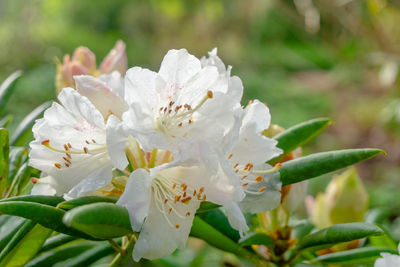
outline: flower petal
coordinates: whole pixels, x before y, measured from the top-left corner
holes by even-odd
[[[143,169],[136,169],[130,176],[127,182],[126,187],[124,192],[118,201],[117,204],[124,207],[128,210],[133,231],[138,232],[141,228],[144,220],[148,213],[150,205],[151,195],[151,183],[152,179],[147,171]]]
[[[91,102],[102,114],[105,119],[110,115],[113,114],[118,117],[121,118],[123,112],[127,111],[127,106],[122,100],[106,83],[99,79],[92,76],[86,75],[80,75],[78,76],[74,76],[76,83],[76,88],[78,92],[82,95],[87,97]]]
[[[111,159],[115,167],[121,170],[125,169],[125,168],[129,163],[126,157],[125,150],[126,145],[128,137],[127,133],[126,135],[124,124],[115,116],[111,115],[108,120],[106,128],[107,134],[107,149]]]

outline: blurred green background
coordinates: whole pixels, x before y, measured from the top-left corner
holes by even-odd
[[[384,149],[388,154],[357,166],[362,178],[367,184],[371,198],[371,206],[385,206],[392,210],[394,217],[400,213],[400,101],[399,75],[400,47],[400,2],[385,0],[354,1],[350,0],[267,0],[225,1],[209,0],[195,1],[173,0],[134,1],[114,0],[71,0],[67,1],[49,0],[0,0],[0,81],[19,68],[24,71],[24,76],[17,85],[16,92],[7,106],[7,111],[14,116],[13,127],[35,107],[45,101],[55,98],[54,80],[55,70],[54,58],[60,58],[67,53],[71,54],[76,47],[82,45],[89,47],[96,54],[98,63],[113,46],[116,40],[121,39],[127,44],[129,66],[139,65],[157,70],[164,54],[171,48],[185,48],[200,58],[214,47],[218,47],[219,54],[226,64],[233,65],[233,73],[241,78],[245,86],[244,105],[249,99],[257,98],[267,103],[271,110],[273,122],[286,127],[316,117],[327,116],[333,119],[333,123],[324,134],[320,136],[304,149],[304,153],[355,147],[374,147]],[[329,179],[314,179],[310,185],[310,192],[314,193],[324,188]]]

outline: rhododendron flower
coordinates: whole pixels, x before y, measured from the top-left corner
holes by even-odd
[[[61,92],[63,88],[75,86],[74,77],[76,75],[87,75],[98,76],[104,74],[109,74],[116,70],[122,75],[124,75],[127,69],[127,58],[125,48],[125,44],[119,40],[114,47],[104,59],[101,64],[99,71],[96,66],[96,58],[93,52],[89,48],[81,46],[75,50],[71,59],[70,55],[65,55],[63,58],[63,62],[58,64],[57,68],[56,83],[57,92]]]
[[[78,92],[71,88],[66,88],[59,94],[58,98],[61,104],[55,103],[44,113],[44,118],[37,120],[32,130],[35,140],[30,143],[30,165],[49,175],[48,177],[39,179],[32,190],[32,194],[56,195],[63,195],[67,198],[72,198],[90,194],[95,190],[109,184],[111,180],[113,166],[108,155],[106,144],[106,120],[109,114],[122,114],[125,105],[116,92],[121,91],[121,88],[108,86],[114,86],[113,79],[109,78],[105,81],[88,76],[75,76]]]
[[[150,151],[155,148],[168,150],[176,154],[184,142],[194,143],[205,140],[211,145],[217,145],[222,139],[225,133],[233,126],[235,110],[241,109],[237,97],[242,91],[240,80],[235,79],[236,83],[231,83],[227,75],[221,74],[216,66],[209,64],[203,66],[199,60],[184,49],[179,50],[170,50],[164,58],[158,73],[138,67],[131,68],[127,73],[125,79],[125,97],[130,109],[123,116],[123,121],[126,126],[131,129],[130,134],[138,140],[145,150]],[[225,77],[225,81],[221,82],[221,75]],[[226,86],[231,84],[235,86]]]

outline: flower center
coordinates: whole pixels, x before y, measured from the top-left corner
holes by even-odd
[[[74,147],[69,143],[67,143],[63,145],[63,149],[57,148],[51,145],[49,139],[45,139],[40,143],[52,151],[58,152],[64,154],[62,157],[61,163],[59,162],[55,162],[54,165],[56,168],[60,169],[64,166],[69,168],[72,164],[72,155],[81,154],[79,155],[86,154],[95,155],[106,151],[106,146],[99,144],[97,144],[96,140],[93,139],[89,141],[90,140],[84,140],[87,145],[80,149]]]
[[[213,98],[213,94],[212,91],[208,91],[207,93],[193,109],[190,104],[179,105],[171,100],[168,105],[160,107],[158,112],[158,116],[155,121],[155,125],[157,129],[164,133],[168,131],[190,125],[194,122],[192,115],[209,99]]]
[[[196,189],[189,186],[183,182],[173,177],[165,177],[159,174],[152,180],[152,189],[155,203],[158,209],[163,215],[170,226],[174,228],[180,228],[180,224],[179,221],[188,218],[192,215],[193,205],[198,205],[199,202],[206,201],[206,195],[204,191],[204,186]]]

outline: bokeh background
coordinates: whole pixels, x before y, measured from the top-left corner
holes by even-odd
[[[346,148],[373,147],[384,149],[388,154],[358,165],[358,169],[371,197],[371,207],[383,206],[389,209],[395,218],[400,212],[400,94],[398,69],[400,61],[400,2],[395,0],[313,0],[228,0],[224,1],[210,0],[195,1],[175,0],[131,1],[117,0],[70,0],[66,1],[48,0],[0,0],[0,81],[18,69],[24,70],[24,77],[18,82],[16,91],[7,107],[7,112],[14,116],[12,128],[35,107],[44,102],[55,98],[55,58],[61,59],[65,53],[71,54],[76,47],[82,45],[89,47],[97,56],[98,63],[113,46],[116,40],[121,39],[127,44],[127,52],[130,66],[139,65],[157,70],[165,52],[172,48],[185,48],[200,58],[216,46],[224,62],[233,66],[233,73],[241,78],[245,87],[243,104],[256,97],[269,105],[274,123],[287,127],[303,121],[318,117],[330,117],[334,121],[327,131],[302,150],[306,153]],[[322,177],[313,180],[309,187],[310,195],[322,190],[330,177]],[[400,221],[393,221],[400,227]]]

